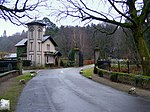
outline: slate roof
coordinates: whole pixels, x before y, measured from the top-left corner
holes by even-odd
[[[17,56],[17,54],[16,53],[12,53],[4,56],[5,60],[7,58],[16,58]]]
[[[42,43],[43,43],[49,39],[53,44],[56,48],[58,46],[51,36],[44,36],[42,39]],[[15,45],[15,47],[24,46],[26,45],[28,39],[23,39]]]
[[[53,44],[56,48],[58,46],[51,36],[44,36],[42,39],[42,43],[43,43],[47,40],[49,39]]]
[[[25,46],[27,41],[27,39],[23,39],[14,46],[16,47],[21,46]]]
[[[53,54],[55,55],[62,56],[62,54],[58,51],[57,51]]]
[[[29,26],[30,25],[37,25],[46,26],[45,22],[44,24],[42,20],[34,20],[34,21],[24,24]]]

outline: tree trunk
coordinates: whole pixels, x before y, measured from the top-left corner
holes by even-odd
[[[144,75],[150,75],[150,56],[148,48],[144,38],[144,36],[140,27],[136,28],[132,30],[133,31],[133,35],[135,42],[137,48],[141,59],[141,62],[143,70]]]

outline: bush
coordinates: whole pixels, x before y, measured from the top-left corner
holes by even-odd
[[[142,85],[143,83],[143,88],[148,89],[150,89],[150,76],[142,76],[143,80]]]
[[[147,76],[137,75],[135,77],[135,85],[139,87],[141,87],[147,89],[149,88],[150,90],[150,77]]]
[[[61,59],[60,64],[60,66],[64,67],[64,63]]]
[[[74,49],[71,49],[68,54],[68,60],[73,61],[75,60],[75,53]]]
[[[31,66],[31,60],[22,60],[23,62],[23,66]]]
[[[110,76],[110,80],[114,82],[118,82],[118,74],[112,73]]]
[[[110,79],[111,81],[123,83],[139,87],[146,89],[149,89],[150,91],[150,76],[137,75],[125,73],[117,72],[112,72],[94,67],[94,69],[96,68],[97,70],[97,72],[100,77],[104,77]]]
[[[103,73],[100,69],[98,72],[98,75],[101,77],[103,77]]]
[[[138,86],[144,87],[143,86],[142,81],[143,83],[142,76],[140,75],[136,75],[135,78],[135,85]]]
[[[74,61],[72,61],[68,60],[67,63],[67,67],[73,67],[74,65]]]
[[[135,85],[135,77],[134,76],[136,75],[124,73],[118,73],[118,82],[125,83],[126,84]]]
[[[97,68],[96,67],[95,65],[93,72],[95,74],[99,73],[98,72]]]

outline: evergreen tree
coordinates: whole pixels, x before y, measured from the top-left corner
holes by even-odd
[[[43,21],[46,25],[45,36],[51,35],[52,36],[56,36],[56,35],[58,31],[58,26],[57,28],[56,24],[52,23],[54,22],[51,22],[49,18],[45,17],[44,16]]]

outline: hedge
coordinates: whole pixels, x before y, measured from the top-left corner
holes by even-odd
[[[139,87],[146,89],[150,89],[150,76],[137,75],[133,74],[124,73],[118,72],[114,72],[101,69],[100,69],[96,67],[98,75],[101,77],[104,77],[111,80],[111,81],[118,82],[131,85]]]

